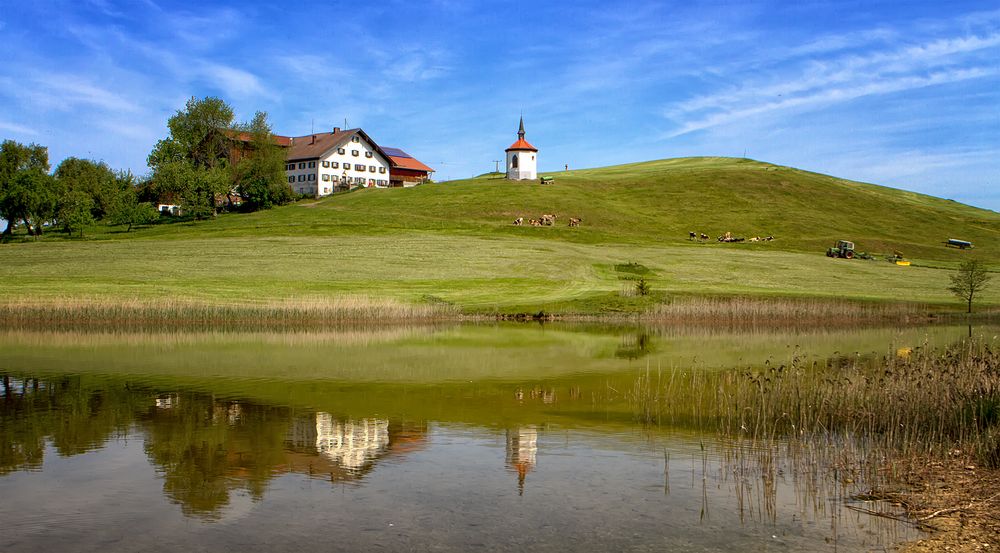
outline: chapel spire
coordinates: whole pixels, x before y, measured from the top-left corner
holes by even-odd
[[[519,129],[517,134],[519,138],[523,140],[525,135],[525,133],[523,121],[523,114],[520,118]]]

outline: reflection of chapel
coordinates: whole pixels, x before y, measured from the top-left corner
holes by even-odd
[[[537,172],[537,154],[538,150],[524,139],[525,133],[523,121],[523,117],[521,117],[519,125],[518,136],[518,140],[506,149],[506,178],[510,180],[528,180],[536,178]]]
[[[526,476],[535,467],[537,460],[537,429],[533,426],[526,426],[506,431],[506,456],[505,463],[508,468],[516,472],[518,476],[518,493],[523,496]]]

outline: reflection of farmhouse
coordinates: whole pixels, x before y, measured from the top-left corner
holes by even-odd
[[[297,137],[273,135],[275,143],[286,150],[285,174],[289,185],[294,192],[318,197],[359,187],[373,187],[380,188],[413,186],[427,181],[434,170],[400,149],[380,146],[360,128],[342,130],[337,126],[330,132],[323,132]],[[245,144],[251,139],[250,135],[242,133],[232,135],[236,140]]]
[[[301,460],[309,460],[311,474],[328,473],[332,479],[337,480],[353,475],[359,476],[371,468],[376,460],[391,453],[403,453],[422,447],[426,437],[426,426],[391,424],[388,420],[372,418],[355,420],[339,420],[327,413],[319,412],[312,416],[300,417],[294,420],[287,439],[292,451],[305,455]],[[290,468],[294,473],[303,471]]]
[[[505,463],[508,468],[516,472],[518,476],[518,485],[519,495],[523,495],[526,476],[536,466],[537,444],[537,430],[533,425],[506,431],[506,458]]]

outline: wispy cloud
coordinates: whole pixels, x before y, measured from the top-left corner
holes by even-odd
[[[263,97],[272,95],[257,76],[246,70],[218,63],[208,62],[203,62],[198,65],[197,74],[207,84],[220,90],[226,96],[232,98]]]
[[[82,107],[93,107],[113,112],[136,112],[140,109],[136,103],[116,92],[97,85],[88,77],[71,73],[42,72],[31,77],[27,86],[18,86],[16,94],[37,107],[61,111],[73,110]]]
[[[0,121],[0,130],[16,134],[27,135],[37,135],[38,133],[34,129],[21,125],[4,121]]]
[[[737,86],[722,91],[690,98],[667,107],[664,114],[679,124],[664,136],[670,138],[696,131],[727,124],[740,119],[783,110],[829,105],[871,95],[886,94],[996,75],[1000,72],[993,56],[975,57],[976,53],[995,50],[1000,44],[1000,32],[981,36],[976,35],[937,39],[921,44],[863,55],[852,54],[828,59],[816,59],[803,64],[794,64],[764,79],[755,75],[749,76]],[[839,40],[827,37],[823,43],[838,44]]]

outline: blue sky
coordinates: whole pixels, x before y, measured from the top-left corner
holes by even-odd
[[[0,137],[47,145],[54,165],[67,156],[94,158],[142,174],[151,145],[166,135],[166,119],[193,96],[219,95],[245,120],[257,110],[267,111],[278,134],[302,135],[342,125],[361,126],[380,144],[403,148],[438,170],[437,179],[462,178],[489,171],[515,137],[518,115],[523,111],[528,140],[539,148],[540,171],[589,167],[690,155],[742,156],[922,192],[1000,211],[1000,2],[536,2],[412,1],[350,2],[189,2],[88,0],[27,2],[0,0],[0,104]]]

